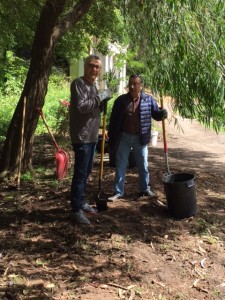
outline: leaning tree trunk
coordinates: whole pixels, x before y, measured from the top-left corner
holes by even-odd
[[[33,44],[31,56],[31,61],[25,84],[19,101],[8,129],[0,164],[0,178],[8,177],[12,178],[16,178],[19,166],[21,142],[21,129],[23,110],[23,105],[24,97],[26,97],[25,119],[24,128],[24,153],[22,153],[22,169],[25,170],[31,167],[32,149],[35,130],[37,126],[39,115],[37,109],[38,107],[43,108],[45,97],[46,96],[49,77],[53,61],[53,57],[55,48],[58,38],[64,34],[71,26],[77,23],[80,19],[88,10],[94,0],[81,0],[72,8],[70,12],[62,18],[59,23],[59,18],[68,0],[47,0],[45,5],[41,13],[37,27]]]

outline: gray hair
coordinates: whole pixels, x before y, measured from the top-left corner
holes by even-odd
[[[92,54],[90,55],[85,59],[84,64],[86,65],[87,64],[92,60],[100,60],[101,61],[100,57],[99,56],[95,54]]]

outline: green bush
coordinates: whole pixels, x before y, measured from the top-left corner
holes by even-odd
[[[28,68],[28,62],[19,58],[14,55],[12,51],[7,51],[4,58],[0,62],[0,107],[1,105],[0,114],[0,121],[1,119],[0,128],[0,140],[4,139],[11,119],[14,112],[24,84],[24,82]]]
[[[22,91],[28,70],[29,61],[16,57],[12,51],[7,51],[4,60],[0,61],[0,103],[1,107],[0,112],[0,140],[4,140],[7,132],[7,129],[9,125]],[[59,100],[64,99],[69,100],[69,81],[62,70],[53,67],[52,73],[49,79],[48,91],[46,97],[43,109],[49,127],[55,132],[63,133],[68,132],[68,128],[66,128],[65,120],[69,118],[65,107],[63,107]],[[45,133],[47,130],[42,120],[40,119],[36,130],[36,134]]]
[[[69,101],[70,93],[70,81],[65,75],[62,70],[53,68],[52,74],[49,79],[48,90],[45,100],[45,103],[43,108],[43,112],[45,116],[48,125],[53,132],[59,134],[66,134],[68,131],[68,108],[64,106],[60,103],[61,99]],[[40,117],[36,131],[36,134],[40,134],[47,131],[47,130],[41,118]]]

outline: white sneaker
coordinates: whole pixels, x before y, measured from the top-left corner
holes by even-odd
[[[121,198],[122,196],[120,194],[116,194],[108,198],[108,201],[111,202],[115,201]]]

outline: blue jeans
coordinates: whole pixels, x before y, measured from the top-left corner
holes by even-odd
[[[141,146],[140,139],[139,135],[133,134],[122,133],[120,141],[116,153],[116,172],[114,186],[114,190],[115,194],[120,194],[122,197],[124,194],[124,188],[126,171],[128,163],[129,155],[132,147],[136,164],[138,169],[139,179],[139,188],[140,192],[145,192],[149,190],[150,175],[148,169],[148,145]]]
[[[83,203],[85,203],[85,195],[87,180],[92,170],[93,160],[94,155],[95,151],[96,143],[86,143],[84,144],[73,144],[73,148],[75,155],[74,172],[72,180],[71,189],[71,203],[72,209],[75,213],[76,212],[80,210]]]

